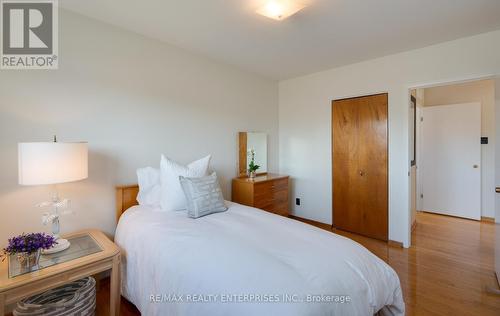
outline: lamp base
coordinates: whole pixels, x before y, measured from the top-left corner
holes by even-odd
[[[51,254],[55,253],[60,252],[69,248],[70,247],[70,243],[68,240],[60,238],[59,238],[56,240],[57,242],[58,243],[51,248],[42,250],[42,254]]]

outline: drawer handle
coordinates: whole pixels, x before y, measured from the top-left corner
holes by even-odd
[[[495,188],[496,193],[500,193],[500,187],[496,187],[496,190]]]

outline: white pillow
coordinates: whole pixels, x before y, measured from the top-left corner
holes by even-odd
[[[209,165],[211,157],[210,155],[189,164],[187,167],[179,164],[174,161],[169,159],[162,155],[160,166],[161,199],[161,207],[162,211],[172,211],[185,210],[187,207],[186,199],[179,180],[179,176],[194,178],[206,176],[208,173]]]
[[[139,192],[137,198],[138,203],[142,205],[155,207],[160,206],[161,193],[160,176],[160,170],[156,168],[149,167],[145,167],[136,170],[137,175],[139,188]]]

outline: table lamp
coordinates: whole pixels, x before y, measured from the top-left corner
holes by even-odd
[[[54,142],[42,142],[18,143],[18,159],[19,185],[54,185],[54,192],[51,201],[41,203],[36,206],[43,207],[51,206],[51,212],[44,214],[43,220],[44,224],[52,223],[52,232],[57,242],[54,247],[43,252],[47,254],[58,252],[67,249],[70,245],[68,240],[60,238],[59,234],[60,232],[59,217],[61,214],[61,210],[67,207],[69,203],[69,199],[60,199],[57,192],[56,184],[71,182],[86,179],[88,176],[88,146],[86,142],[58,142],[54,136]]]

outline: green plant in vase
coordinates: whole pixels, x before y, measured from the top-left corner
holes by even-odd
[[[249,177],[253,179],[256,175],[256,171],[261,167],[255,163],[255,151],[256,150],[252,149],[250,151],[250,162],[248,166]]]

